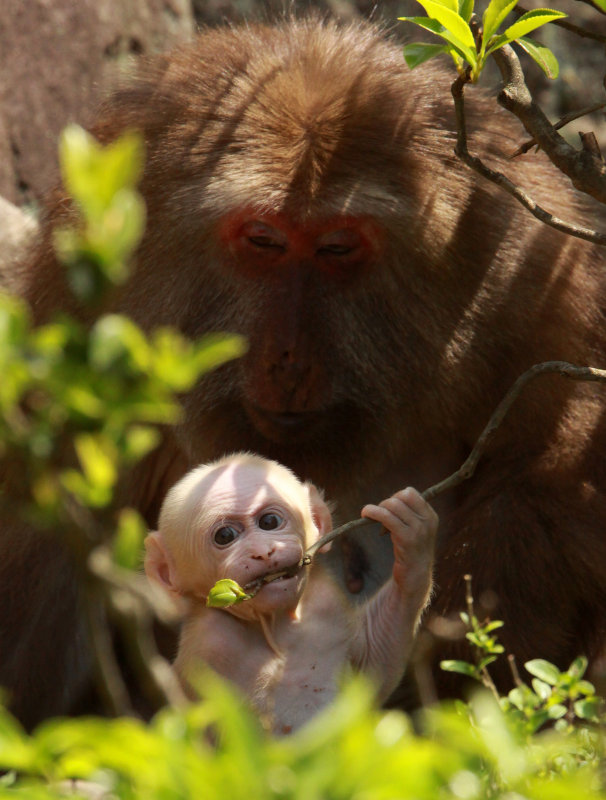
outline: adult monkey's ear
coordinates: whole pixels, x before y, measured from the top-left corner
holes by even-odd
[[[162,585],[172,596],[181,596],[181,591],[177,583],[176,574],[176,570],[173,558],[167,549],[161,533],[157,531],[148,534],[144,541],[145,549],[144,567],[147,577],[151,580]]]
[[[333,529],[331,509],[324,499],[323,493],[313,484],[307,482],[305,485],[308,492],[310,508],[312,519],[318,531],[318,539],[323,537]],[[320,548],[319,552],[327,552],[331,547],[332,543],[330,542]]]

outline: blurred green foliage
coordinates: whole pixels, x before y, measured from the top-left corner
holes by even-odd
[[[207,699],[185,709],[165,708],[148,724],[131,718],[50,720],[28,738],[8,715],[0,716],[0,768],[9,770],[0,786],[0,797],[55,798],[66,796],[71,778],[87,779],[108,792],[107,797],[125,800],[223,800],[227,798],[310,800],[419,800],[501,798],[505,800],[590,800],[605,797],[600,766],[603,749],[602,735],[597,727],[576,729],[566,736],[553,730],[531,737],[522,732],[487,693],[477,695],[469,704],[443,705],[423,714],[417,722],[421,732],[415,732],[408,717],[397,711],[378,712],[374,707],[371,687],[359,677],[346,685],[335,704],[322,712],[304,728],[289,737],[275,740],[266,734],[233,691],[218,679],[207,674],[202,684]]]
[[[421,42],[406,44],[404,48],[404,57],[411,69],[440,54],[450,54],[459,73],[463,74],[468,70],[470,82],[477,82],[489,56],[497,50],[513,42],[525,50],[549,78],[556,78],[559,72],[558,62],[552,52],[542,44],[525,35],[550,22],[567,16],[562,12],[546,8],[539,8],[526,11],[502,32],[498,32],[504,21],[518,4],[518,0],[491,0],[483,11],[481,24],[473,25],[474,0],[418,0],[426,13],[425,17],[400,17],[402,21],[410,22],[438,37],[445,44],[432,44]]]

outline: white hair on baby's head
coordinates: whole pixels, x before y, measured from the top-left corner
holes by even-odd
[[[195,555],[200,538],[197,534],[202,530],[207,530],[216,520],[216,509],[207,507],[205,500],[215,480],[226,471],[233,468],[235,479],[239,468],[253,468],[263,473],[263,482],[279,483],[280,492],[295,512],[302,513],[301,523],[305,525],[311,522],[311,517],[308,486],[300,481],[290,469],[279,463],[252,453],[243,451],[230,454],[209,463],[200,465],[189,472],[170,489],[163,502],[159,517],[158,527],[169,547],[177,541],[190,555]]]

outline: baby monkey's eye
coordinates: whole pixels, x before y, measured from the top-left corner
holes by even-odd
[[[216,530],[213,535],[214,542],[219,546],[226,546],[234,542],[239,537],[239,531],[231,526],[225,526]]]
[[[274,512],[269,512],[260,516],[258,523],[259,527],[263,530],[269,531],[274,530],[280,527],[283,522],[282,517],[278,514]]]

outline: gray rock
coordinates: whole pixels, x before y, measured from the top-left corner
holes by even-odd
[[[193,35],[194,24],[190,0],[45,0],[0,0],[0,195],[19,205],[26,203],[36,205],[57,178],[57,136],[69,121],[85,122],[98,98],[130,57],[169,48]]]
[[[15,293],[19,292],[19,274],[17,266],[21,256],[38,228],[37,223],[34,218],[2,197],[0,197],[0,288]]]

